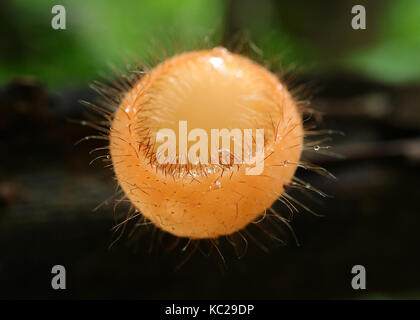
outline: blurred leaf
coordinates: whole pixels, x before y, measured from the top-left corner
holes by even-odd
[[[380,82],[397,83],[417,82],[420,81],[420,1],[416,0],[401,0],[390,2],[381,20],[378,32],[378,38],[373,45],[366,48],[357,49],[350,53],[346,60],[346,67],[360,72],[373,79]],[[367,28],[369,28],[369,12],[367,12]]]
[[[64,0],[60,3],[65,6],[67,15],[67,30],[53,30],[50,24],[53,16],[50,10],[57,1],[49,0],[17,0],[6,4],[10,6],[9,10],[13,15],[9,21],[16,30],[15,38],[20,39],[20,44],[12,43],[11,35],[4,40],[7,49],[2,52],[14,52],[15,59],[3,56],[0,61],[0,81],[5,82],[18,75],[28,75],[36,77],[53,86],[58,86],[71,83],[83,83],[98,77],[98,72],[106,71],[108,62],[122,67],[124,59],[130,61],[135,56],[145,58],[151,55],[159,55],[159,48],[153,48],[153,40],[166,48],[182,45],[187,47],[193,43],[202,41],[204,37],[218,30],[223,19],[223,4],[221,0],[150,0],[146,1],[78,0]]]

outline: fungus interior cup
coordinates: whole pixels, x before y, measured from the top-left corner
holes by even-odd
[[[263,214],[284,193],[284,188],[293,178],[303,150],[303,129],[301,112],[288,90],[273,73],[250,59],[217,46],[213,49],[189,52],[174,56],[162,62],[139,79],[123,97],[113,118],[110,133],[110,154],[117,179],[125,194],[136,208],[157,227],[177,236],[193,239],[216,238],[223,235],[229,235],[243,228]],[[244,163],[235,164],[232,159],[226,163],[194,163],[182,161],[178,146],[183,143],[180,139],[180,123],[185,123],[189,131],[199,128],[205,131],[210,140],[213,129],[241,130],[252,129],[251,150],[256,151],[256,129],[263,129],[263,170],[257,174],[248,174],[249,165]],[[158,161],[160,141],[158,136],[160,129],[170,129],[177,134],[176,160],[171,163],[162,163]],[[199,137],[186,142],[188,148],[193,148]],[[244,139],[241,152],[245,154],[246,144]],[[224,150],[218,149],[220,158],[224,157]],[[228,141],[231,146],[236,141]]]

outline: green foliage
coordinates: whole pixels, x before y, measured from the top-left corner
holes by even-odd
[[[13,25],[14,32],[6,42],[6,51],[11,54],[0,59],[0,82],[6,82],[12,77],[20,75],[34,76],[53,86],[82,83],[98,77],[98,70],[102,71],[107,68],[107,64],[122,65],[125,58],[129,62],[133,55],[146,59],[153,42],[187,45],[192,42],[202,40],[207,35],[215,32],[222,21],[223,9],[222,0],[152,0],[148,1],[78,0],[64,0],[59,3],[65,6],[67,15],[67,30],[52,30],[51,25],[52,14],[51,9],[57,1],[49,0],[16,0],[10,9],[12,16],[7,23]],[[12,37],[21,41],[16,45],[11,41]]]
[[[330,12],[326,6],[316,6],[308,0],[299,0],[297,4],[289,3],[278,3],[273,0],[249,1],[234,1],[233,13],[226,0],[131,0],[120,1],[106,0],[61,0],[67,11],[67,30],[53,30],[51,26],[53,0],[16,0],[7,2],[0,13],[0,27],[3,41],[0,53],[0,83],[4,83],[17,76],[33,76],[54,87],[76,84],[83,84],[99,77],[99,72],[107,72],[109,63],[119,67],[138,58],[148,61],[160,58],[164,49],[170,54],[182,45],[185,49],[201,47],[207,35],[218,40],[222,34],[226,39],[226,30],[233,33],[238,29],[249,32],[250,38],[263,53],[265,58],[277,57],[287,66],[292,62],[316,74],[326,71],[340,72],[344,69],[377,81],[395,84],[420,81],[420,0],[383,1],[376,11],[374,4],[367,8],[367,30],[355,31],[350,28],[350,1],[340,3],[328,1],[328,5],[334,5],[334,12]]]
[[[387,7],[380,21],[377,38],[372,44],[364,48],[357,49],[350,53],[345,64],[348,68],[361,73],[372,79],[380,82],[397,83],[420,82],[420,1],[416,0],[400,0],[390,2]]]

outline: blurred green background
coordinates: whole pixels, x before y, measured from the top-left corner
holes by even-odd
[[[347,72],[385,83],[411,83],[420,81],[420,0],[336,1],[329,0],[321,2],[300,0],[289,1],[261,0],[257,2],[250,0],[235,1],[213,0],[141,0],[127,1],[93,0],[88,1],[78,0],[3,0],[0,13],[0,28],[2,35],[0,55],[0,82],[4,83],[19,75],[29,75],[40,79],[52,87],[59,87],[71,84],[80,84],[98,78],[98,73],[109,70],[108,64],[122,66],[125,60],[133,61],[134,55],[146,59],[156,51],[156,43],[170,51],[181,44],[186,48],[200,47],[208,36],[216,44],[228,42],[240,32],[247,32],[250,40],[263,52],[265,58],[279,56],[286,66],[291,63],[298,65],[303,72],[318,74]],[[367,30],[354,31],[351,27],[351,7],[356,4],[364,4],[367,11]],[[51,7],[56,4],[63,4],[67,11],[67,30],[52,30],[51,25]]]

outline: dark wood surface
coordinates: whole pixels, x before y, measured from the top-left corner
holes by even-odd
[[[298,176],[334,196],[330,198],[302,199],[310,208],[326,216],[321,218],[303,211],[295,215],[292,225],[300,243],[298,247],[288,232],[283,235],[288,244],[284,247],[268,240],[269,254],[251,242],[244,258],[238,260],[228,247],[224,248],[226,265],[223,272],[216,254],[207,257],[198,252],[178,271],[173,270],[183,258],[180,248],[165,254],[165,245],[150,247],[153,233],[148,231],[134,243],[124,236],[109,250],[113,238],[113,205],[106,205],[93,212],[93,208],[114,194],[115,184],[111,169],[103,169],[100,161],[88,166],[92,158],[88,151],[99,145],[88,141],[74,147],[74,142],[94,131],[73,123],[68,119],[84,119],[86,114],[78,99],[94,101],[95,97],[91,90],[86,88],[64,90],[52,93],[34,80],[18,79],[0,88],[0,153],[2,160],[0,179],[0,298],[200,298],[297,298],[420,297],[420,260],[419,256],[420,196],[420,87],[385,87],[344,76],[336,79],[319,79],[313,106],[325,114],[320,128],[343,131],[345,135],[334,135],[333,150],[345,157],[323,157],[314,152],[305,155],[308,159],[324,166],[338,178],[336,182],[302,169]],[[67,290],[59,292],[51,289],[51,267],[57,264],[65,265],[68,274]],[[358,263],[367,268],[367,291],[354,291],[351,287],[351,267]],[[278,205],[277,209],[287,215],[287,210]],[[116,208],[122,212],[128,209],[123,205]]]

